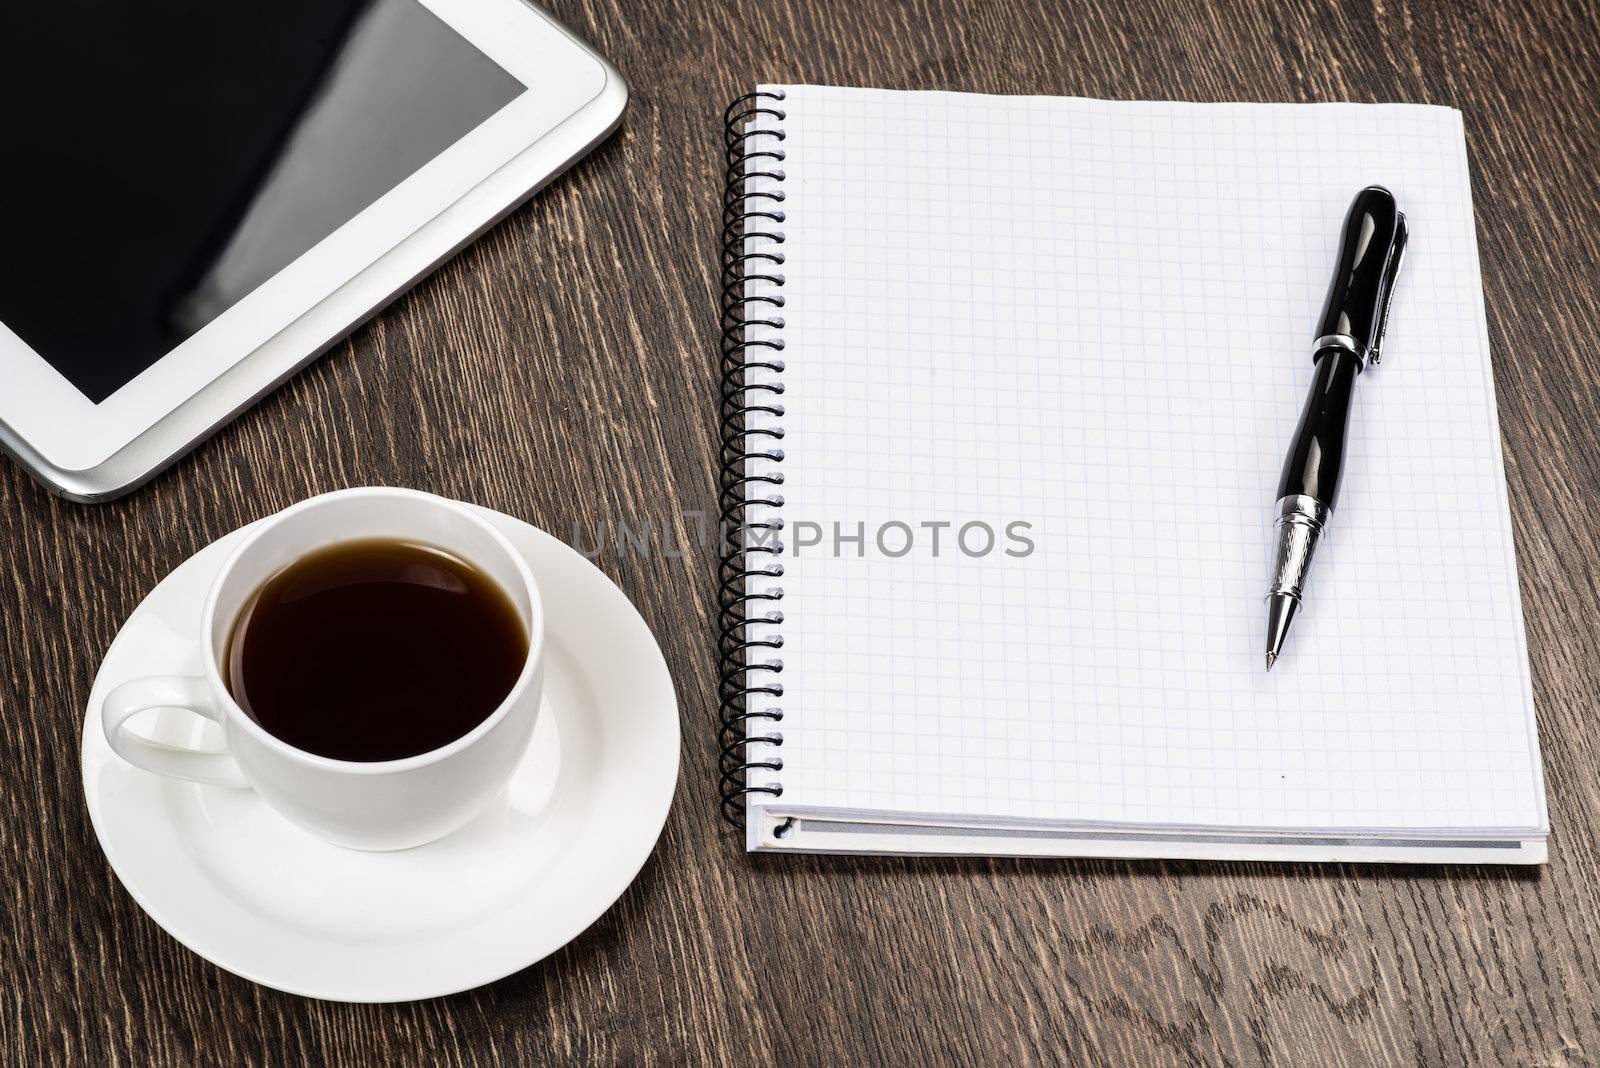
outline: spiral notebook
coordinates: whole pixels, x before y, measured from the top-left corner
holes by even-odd
[[[729,108],[724,302],[722,698],[724,814],[744,821],[749,849],[775,851],[1540,863],[1548,829],[1460,113],[1433,106],[1147,103],[766,85]],[[1412,233],[1380,366],[1361,378],[1343,492],[1289,647],[1272,673],[1262,670],[1263,608],[1274,484],[1312,372],[1310,342],[1352,193],[1377,181],[1396,192]]]

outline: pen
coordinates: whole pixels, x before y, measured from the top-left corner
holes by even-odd
[[[1270,671],[1281,652],[1289,629],[1299,607],[1313,554],[1337,501],[1348,421],[1356,379],[1370,363],[1377,365],[1394,284],[1407,239],[1406,221],[1389,189],[1374,184],[1358,192],[1345,219],[1336,266],[1313,343],[1314,371],[1310,390],[1282,470],[1275,509],[1276,556],[1267,598],[1266,668]]]

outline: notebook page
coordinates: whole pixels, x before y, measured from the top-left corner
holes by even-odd
[[[783,747],[751,747],[784,767],[751,780],[783,784],[782,808],[976,818],[1225,828],[1543,832],[1546,820],[1460,117],[1448,108],[1380,105],[1194,105],[787,87],[784,128],[783,447],[784,544],[782,589]],[[1272,673],[1262,671],[1263,601],[1276,477],[1312,372],[1309,347],[1350,197],[1374,181],[1392,188],[1412,230],[1381,365],[1359,380],[1343,491],[1286,652]]]

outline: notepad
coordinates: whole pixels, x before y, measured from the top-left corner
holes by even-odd
[[[744,813],[751,850],[1539,863],[1548,828],[1460,113],[1438,106],[1149,103],[766,85],[731,109],[724,502],[738,527],[724,573],[724,792]],[[1274,487],[1313,369],[1310,346],[1351,196],[1373,182],[1393,189],[1412,231],[1380,365],[1359,379],[1343,490],[1285,655],[1269,675],[1261,664]]]

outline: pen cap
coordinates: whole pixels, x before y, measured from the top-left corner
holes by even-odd
[[[1355,353],[1364,368],[1369,359],[1377,362],[1392,291],[1407,238],[1405,216],[1399,211],[1393,194],[1385,187],[1373,185],[1361,190],[1355,197],[1345,219],[1334,273],[1317,329],[1315,346],[1318,353],[1328,348],[1343,348]]]

